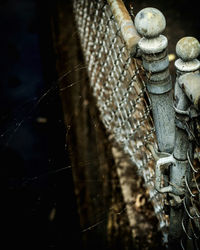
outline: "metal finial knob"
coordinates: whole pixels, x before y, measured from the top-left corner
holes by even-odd
[[[138,32],[141,36],[143,36],[147,38],[151,38],[156,37],[161,34],[164,30],[166,26],[166,21],[164,16],[158,9],[152,8],[147,8],[143,9],[136,15],[135,20],[135,25]]]
[[[176,47],[176,52],[178,56],[179,57],[184,61],[190,61],[198,57],[200,53],[200,45],[197,39],[193,37],[185,37],[181,39],[180,39],[177,44]]]

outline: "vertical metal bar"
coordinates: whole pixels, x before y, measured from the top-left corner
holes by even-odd
[[[189,203],[189,196],[193,196],[190,189],[191,173],[191,169],[188,160],[188,154],[190,159],[194,158],[193,157],[193,145],[190,135],[187,124],[190,123],[191,115],[190,116],[191,98],[191,85],[185,85],[185,79],[186,73],[193,72],[199,69],[200,65],[199,61],[195,58],[200,54],[200,49],[198,41],[192,37],[184,37],[177,42],[176,48],[176,52],[179,58],[175,63],[177,70],[177,76],[175,86],[175,104],[174,102],[175,110],[175,117],[176,131],[174,152],[173,155],[176,160],[176,165],[171,166],[170,176],[170,180],[172,183],[176,183],[177,187],[180,187],[184,189],[184,204],[171,208],[171,213],[177,217],[178,216],[182,217],[182,221],[184,220],[185,225],[183,229],[178,228],[179,232],[174,238],[174,231],[177,231],[177,229],[173,223],[174,216],[171,216],[170,223],[172,224],[170,234],[170,238],[172,246],[176,245],[177,239],[183,238],[181,243],[184,244],[186,249],[195,249],[189,235],[188,224],[189,219],[188,215],[188,211],[186,208],[185,214],[183,209],[188,207]],[[198,106],[198,98],[193,98],[194,105]],[[182,229],[185,233],[185,238],[181,234]],[[189,95],[187,96],[185,92],[186,88]],[[180,226],[180,221],[178,223]]]
[[[138,43],[138,45],[142,53],[143,66],[146,72],[146,84],[149,95],[151,100],[153,117],[155,126],[158,147],[159,151],[169,153],[173,152],[175,132],[175,127],[174,122],[175,118],[173,106],[172,85],[171,79],[169,71],[169,63],[168,59],[167,48],[168,42],[166,37],[160,34],[165,30],[166,24],[165,18],[162,13],[158,10],[154,8],[145,8],[138,13],[135,18],[135,26],[138,32],[142,37]]]
[[[172,86],[171,79],[168,68],[169,64],[167,52],[167,48],[168,42],[166,37],[160,34],[165,30],[166,24],[165,18],[162,13],[158,10],[154,8],[145,8],[139,12],[136,16],[135,21],[135,25],[138,32],[142,37],[138,44],[139,48],[141,49],[142,53],[143,66],[146,71],[147,83],[147,87],[152,103],[152,109],[157,139],[159,150],[165,152],[172,153],[174,144],[174,136],[175,132],[174,119],[174,114],[172,92]]]

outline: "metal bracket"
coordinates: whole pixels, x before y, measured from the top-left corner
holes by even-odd
[[[170,193],[174,195],[172,196],[177,196],[177,194],[175,193],[172,185],[170,185],[163,187],[162,186],[163,183],[165,178],[165,173],[164,175],[165,170],[171,166],[172,164],[176,165],[177,160],[175,159],[173,155],[165,152],[158,152],[153,146],[149,144],[148,147],[151,152],[153,156],[156,161],[155,180],[155,187],[158,192],[163,193]],[[178,198],[175,200],[179,200],[179,198]]]
[[[177,108],[173,105],[173,107],[175,111],[177,114],[189,116],[190,119],[195,118],[199,116],[200,116],[200,113],[198,112],[197,111],[193,106],[192,104],[187,110],[181,110]]]
[[[164,176],[164,170],[170,166],[172,164],[176,164],[176,162],[172,154],[166,154],[169,156],[161,158],[156,162],[156,171],[155,188],[156,188],[158,192],[163,193],[172,193],[173,191],[173,187],[170,185],[164,187],[160,187],[162,186],[163,179],[162,181],[162,176]]]
[[[188,164],[188,160],[179,160],[175,158],[172,154],[168,155],[169,156],[162,158],[160,158],[156,163],[156,170],[155,187],[159,193],[170,193],[176,196],[179,196],[184,194],[185,192],[184,182],[178,186],[176,186],[176,183],[171,183],[167,186],[162,186],[164,183],[163,179],[164,181],[165,170],[172,166],[173,166],[174,169],[178,169],[175,171],[178,179],[180,174],[180,176],[186,175],[184,173]],[[182,169],[180,169],[180,166],[182,166]]]

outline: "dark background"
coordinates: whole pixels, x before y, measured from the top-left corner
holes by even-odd
[[[0,89],[0,128],[1,138],[0,142],[1,148],[0,154],[1,164],[1,179],[3,195],[1,201],[3,225],[1,222],[2,239],[5,244],[2,249],[22,249],[69,249],[73,241],[73,249],[79,242],[79,227],[75,201],[73,191],[72,175],[67,153],[67,146],[65,140],[66,131],[63,120],[63,115],[58,90],[57,77],[52,42],[52,37],[50,25],[50,16],[53,12],[53,7],[56,6],[56,1],[16,0],[0,1],[0,28],[1,32],[0,47],[1,58],[0,63],[1,72]]]
[[[3,223],[1,223],[2,239],[5,244],[3,249],[10,249],[18,247],[25,249],[77,249],[80,245],[80,231],[79,220],[74,193],[74,185],[72,179],[72,172],[67,150],[68,146],[64,140],[67,132],[64,125],[62,108],[58,91],[58,78],[56,68],[56,61],[52,39],[51,20],[55,16],[57,1],[17,0],[5,0],[0,2],[0,29],[1,33],[0,44],[0,67],[1,71],[0,86],[0,165],[1,181],[3,194],[1,200],[1,206],[4,210],[1,214]],[[166,32],[170,41],[169,52],[174,54],[176,41],[186,34],[199,37],[199,18],[198,7],[195,1],[171,1],[142,1],[136,5],[135,12],[144,7],[151,6],[159,8],[166,15],[168,24]]]

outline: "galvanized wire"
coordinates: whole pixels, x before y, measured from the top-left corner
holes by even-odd
[[[164,200],[165,196],[157,192],[154,187],[155,169],[155,160],[147,145],[151,145],[156,149],[156,144],[155,131],[152,120],[150,102],[146,88],[141,76],[142,69],[135,59],[131,57],[130,52],[127,48],[119,27],[115,19],[107,2],[103,0],[96,1],[80,0],[74,1],[74,11],[77,27],[90,81],[90,85],[96,100],[97,106],[100,112],[100,116],[103,123],[108,132],[123,151],[123,152],[129,156],[133,164],[133,167],[137,167],[139,172],[143,177],[151,199],[160,227],[163,231],[165,238],[168,226],[168,219],[164,211]]]
[[[188,227],[186,228],[182,222],[182,225],[183,231],[189,241],[193,241],[194,247],[194,249],[199,249],[200,247],[199,234],[200,236],[200,181],[199,179],[200,175],[199,158],[198,160],[196,156],[192,163],[192,161],[189,156],[189,152],[187,155],[188,159],[188,162],[191,169],[191,179],[189,183],[186,177],[185,179],[186,191],[186,195],[183,200],[183,206],[185,211],[185,215],[184,216],[187,221],[188,219]],[[199,154],[199,149],[200,148],[196,147],[196,153],[193,155]],[[182,243],[183,247],[184,247],[183,241]],[[193,165],[195,164],[196,166]]]

